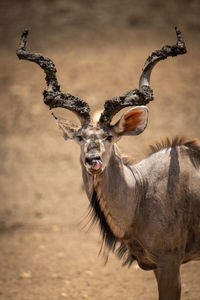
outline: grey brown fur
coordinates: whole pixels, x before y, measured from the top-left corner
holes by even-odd
[[[77,126],[66,120],[54,116],[59,129],[65,139],[72,139],[80,145],[81,153],[80,158],[83,180],[93,216],[93,221],[99,223],[103,239],[103,243],[107,245],[109,250],[116,252],[120,258],[124,257],[124,263],[130,265],[135,260],[143,270],[153,270],[158,286],[159,300],[179,300],[181,296],[180,265],[189,261],[200,259],[200,191],[199,187],[200,175],[200,147],[197,141],[188,141],[178,137],[172,140],[168,139],[164,142],[151,146],[151,150],[143,160],[136,162],[131,158],[123,157],[117,146],[117,141],[125,135],[133,136],[141,133],[145,130],[148,120],[148,109],[144,105],[154,98],[150,86],[150,76],[153,68],[157,62],[168,57],[186,53],[186,49],[179,30],[176,28],[177,44],[173,46],[166,46],[156,51],[148,58],[141,76],[138,89],[127,92],[124,96],[115,98],[106,102],[104,111],[96,125],[90,118],[88,104],[79,99],[61,93],[55,75],[56,70],[53,64],[52,78],[46,78],[48,91],[44,98],[50,108],[59,106],[70,109],[77,114],[81,122],[81,126]],[[30,60],[39,64],[48,76],[49,69],[46,65],[53,63],[45,57],[45,64],[41,63],[41,55],[25,51],[26,37],[23,33],[17,53],[20,58]],[[116,124],[112,125],[110,123],[114,114],[124,107],[138,105],[125,112]],[[46,100],[50,96],[50,103]]]

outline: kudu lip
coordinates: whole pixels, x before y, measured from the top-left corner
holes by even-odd
[[[85,160],[85,166],[88,172],[93,175],[97,175],[101,173],[102,173],[103,169],[102,162],[100,157],[87,157]]]

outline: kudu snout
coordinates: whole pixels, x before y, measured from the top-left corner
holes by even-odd
[[[89,173],[95,174],[99,173],[98,174],[102,172],[103,169],[102,164],[102,148],[99,140],[94,137],[85,145],[85,165]]]
[[[85,165],[89,173],[92,173],[93,175],[101,173],[103,169],[102,165],[102,161],[100,156],[94,155],[90,155],[85,158]]]
[[[100,156],[87,156],[85,159],[85,164],[88,164],[86,165],[92,166],[93,165],[95,161],[101,161],[101,160]]]

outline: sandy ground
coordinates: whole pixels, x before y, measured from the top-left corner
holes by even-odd
[[[156,0],[144,1],[92,1],[88,0],[66,1],[6,1],[2,0],[0,6],[0,35],[1,41],[0,58],[1,70],[0,75],[1,101],[0,117],[1,123],[0,132],[1,136],[0,151],[1,161],[0,244],[0,299],[25,300],[43,300],[80,299],[151,300],[156,299],[157,291],[156,284],[152,272],[143,272],[135,264],[129,269],[121,267],[121,264],[112,253],[106,266],[102,257],[97,255],[101,244],[97,227],[87,230],[87,212],[88,202],[83,188],[79,162],[79,147],[72,142],[65,142],[61,137],[47,107],[42,103],[42,92],[45,87],[44,75],[37,65],[17,60],[15,52],[21,31],[28,27],[31,31],[29,42],[30,48],[52,58],[58,70],[58,79],[63,92],[69,92],[89,102],[93,112],[102,108],[105,100],[137,87],[141,69],[145,60],[152,51],[175,41],[174,25],[178,25],[182,31],[188,48],[188,54],[162,62],[155,69],[152,76],[152,86],[154,90],[155,101],[150,104],[150,120],[147,128],[141,136],[125,139],[118,144],[125,154],[141,152],[152,141],[179,134],[194,138],[200,138],[200,98],[200,73],[199,58],[200,39],[199,35],[200,25],[199,17],[200,11],[199,1],[160,1]],[[199,285],[200,271],[198,262],[192,262],[182,267],[182,300],[200,300],[200,289]],[[56,114],[77,121],[69,112],[57,109]]]

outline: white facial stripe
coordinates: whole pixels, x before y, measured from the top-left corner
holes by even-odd
[[[105,151],[105,147],[102,139],[98,139],[98,137],[95,141],[96,144],[99,144],[100,148],[100,154],[101,154]],[[86,142],[84,146],[84,151],[86,154],[88,150],[88,146],[91,142],[91,139],[86,139]]]
[[[100,152],[103,153],[105,151],[105,147],[103,143],[102,139],[99,139],[100,148]]]
[[[91,140],[89,139],[87,139],[85,144],[84,147],[84,151],[86,154],[88,145],[89,144]]]

